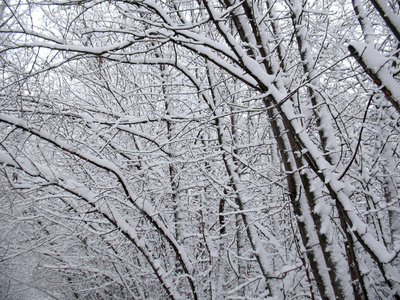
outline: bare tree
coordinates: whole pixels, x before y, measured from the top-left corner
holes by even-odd
[[[3,2],[0,52],[2,65],[0,136],[3,182],[10,195],[21,195],[19,211],[9,206],[3,228],[10,228],[10,234],[18,234],[14,223],[41,233],[32,239],[36,247],[23,242],[27,254],[36,253],[42,269],[57,274],[57,282],[45,289],[52,297],[61,298],[60,290],[66,290],[75,298],[98,298],[207,299],[284,298],[304,296],[313,299],[340,299],[399,298],[398,190],[398,68],[397,5],[387,6],[380,1],[332,1],[326,2],[288,1],[104,1],[67,1],[42,2]],[[4,251],[2,265],[20,255],[13,249]],[[28,210],[29,220],[15,216]],[[5,204],[11,198],[3,196],[0,201]],[[15,280],[9,272],[4,278]],[[42,280],[34,286],[40,291]]]

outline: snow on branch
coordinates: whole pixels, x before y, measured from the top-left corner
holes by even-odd
[[[151,203],[145,200],[134,196],[129,184],[120,170],[115,164],[109,161],[79,150],[56,136],[42,129],[39,129],[29,124],[24,120],[11,116],[0,113],[0,122],[6,123],[14,126],[32,134],[52,144],[58,148],[84,160],[104,170],[108,171],[116,176],[124,191],[128,200],[138,209],[168,242],[175,252],[186,274],[190,274],[192,267],[191,263],[186,253],[181,245],[180,246],[174,237],[163,221],[159,219],[155,209]],[[194,283],[189,275],[188,279],[192,288],[193,293],[195,294]]]
[[[26,173],[32,176],[37,176],[42,175],[44,184],[47,182],[59,187],[66,191],[83,200],[87,203],[97,212],[103,216],[129,240],[135,245],[144,256],[152,268],[157,277],[171,299],[182,299],[178,292],[174,289],[171,281],[167,278],[168,274],[156,259],[154,259],[145,240],[140,238],[136,231],[118,211],[109,203],[106,205],[97,205],[96,195],[86,187],[75,182],[61,177],[53,170],[46,166],[36,163],[34,163],[27,159],[19,157],[18,159],[15,158],[10,154],[4,151],[0,151],[0,163],[4,165],[20,168]],[[36,168],[36,172],[32,170]]]
[[[387,3],[387,1],[379,0],[370,0],[370,1],[375,7],[378,11],[385,22],[386,24],[394,34],[398,41],[400,41],[400,17],[393,12],[389,7]]]
[[[358,62],[375,83],[381,89],[385,96],[390,102],[397,111],[400,114],[400,84],[394,79],[392,75],[386,66],[386,63],[390,60],[381,54],[371,46],[361,42],[352,42],[348,47],[351,54]]]

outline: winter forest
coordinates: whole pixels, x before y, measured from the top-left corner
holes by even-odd
[[[400,0],[1,0],[0,10],[0,299],[192,299],[400,299]]]

